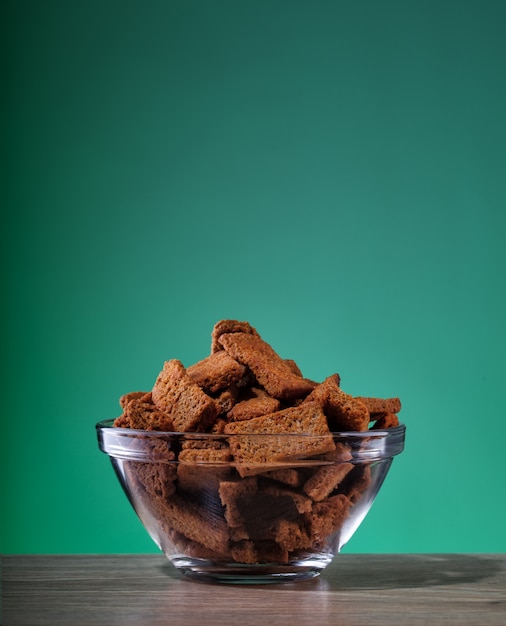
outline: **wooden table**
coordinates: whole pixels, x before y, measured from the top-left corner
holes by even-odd
[[[499,626],[506,625],[506,555],[474,554],[374,555],[355,555],[341,554],[320,577],[308,581],[270,585],[246,585],[210,584],[183,579],[162,555],[117,555],[3,556],[2,561],[3,626],[62,625],[125,625],[149,626],[159,624],[194,626],[305,625],[317,626],[328,625],[454,625]]]

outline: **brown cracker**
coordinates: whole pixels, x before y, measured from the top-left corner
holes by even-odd
[[[243,365],[239,363],[226,352],[222,350],[214,353],[202,360],[188,367],[186,371],[192,381],[210,393],[214,393],[227,387],[241,380],[247,372],[247,368]]]
[[[171,529],[168,529],[167,533],[173,545],[182,553],[195,558],[199,558],[207,560],[218,561],[228,557],[228,554],[216,552],[195,541],[189,539],[183,535]]]
[[[280,495],[268,493],[264,491],[259,491],[250,495],[245,495],[237,497],[236,506],[244,520],[244,526],[249,536],[254,542],[275,540],[278,524],[280,520],[295,521],[301,517],[298,511],[294,501],[290,496],[284,494]]]
[[[315,387],[316,383],[293,373],[293,368],[273,350],[271,346],[257,335],[242,333],[226,333],[220,336],[219,340],[224,349],[235,359],[249,368],[256,378],[259,384],[273,397],[286,400],[304,397]]]
[[[323,500],[331,494],[338,486],[345,477],[354,467],[352,463],[338,463],[319,467],[305,483],[302,490],[315,501],[319,501]]]
[[[282,468],[261,473],[263,477],[270,479],[274,481],[294,487],[298,487],[301,483],[301,475],[296,469],[292,468]]]
[[[232,546],[231,550],[231,554],[233,559],[238,562],[249,564],[253,564],[257,563],[259,558],[258,553],[252,541],[247,540],[243,540],[238,542]]]
[[[201,507],[196,503],[186,499],[176,493],[167,501],[157,500],[159,516],[169,528],[219,554],[229,554],[229,538],[228,525],[222,516],[206,503]]]
[[[145,490],[150,495],[159,497],[166,500],[173,495],[176,489],[175,483],[176,473],[176,465],[163,463],[148,463],[133,461],[129,461],[124,464],[125,472],[131,475]]]
[[[298,458],[322,454],[336,449],[321,407],[316,403],[307,403],[298,407],[288,408],[269,415],[238,422],[232,422],[226,425],[224,433],[234,435],[230,440],[230,445],[239,474],[246,475],[276,469],[276,463],[285,463]],[[301,434],[300,438],[292,435]],[[255,435],[248,438],[248,434]]]
[[[227,414],[228,419],[235,421],[240,421],[250,419],[275,412],[280,408],[280,401],[266,394],[264,396],[254,397],[237,402],[231,410]]]
[[[274,538],[277,543],[289,553],[295,550],[309,548],[312,543],[312,539],[309,535],[302,519],[298,520],[292,520],[280,519],[277,523]]]
[[[395,414],[400,412],[401,408],[401,403],[400,399],[396,397],[383,399],[383,398],[370,397],[356,396],[356,399],[363,403],[367,408],[372,417],[375,414],[386,414],[391,413]]]
[[[326,541],[330,535],[340,529],[348,515],[351,503],[347,497],[342,494],[329,497],[321,502],[315,503],[311,512],[304,515],[308,525],[308,529],[314,543],[322,543]]]
[[[221,335],[228,333],[235,333],[240,332],[259,336],[258,332],[248,322],[244,321],[231,320],[225,319],[226,320],[221,320],[214,325],[211,336],[211,354],[223,350],[223,347],[220,342]]]
[[[306,398],[305,402],[316,401],[321,405],[325,414],[329,420],[332,430],[341,431],[367,431],[370,418],[368,408],[359,400],[341,390],[338,375],[335,374],[328,377],[314,389],[312,393]]]
[[[312,499],[306,494],[284,487],[280,487],[273,484],[262,486],[262,492],[278,497],[286,497],[291,499],[299,513],[305,513],[311,510],[312,506]]]
[[[135,391],[137,392],[132,392],[125,394],[122,395],[119,400],[120,405],[124,410],[126,406],[130,401],[130,400],[135,399],[137,400],[148,394],[150,392],[142,391]]]
[[[251,477],[239,480],[222,481],[219,486],[219,493],[221,501],[225,509],[225,518],[231,527],[243,527],[245,523],[243,516],[238,507],[237,503],[240,498],[249,497],[258,491],[258,485],[255,477]]]
[[[346,495],[352,504],[354,504],[360,499],[371,483],[371,469],[369,465],[357,465],[344,479],[339,487],[339,491]]]
[[[113,426],[118,427],[145,430],[173,431],[174,425],[172,418],[153,403],[151,393],[147,393],[140,396],[137,395],[125,403],[123,414],[115,419]]]
[[[187,492],[192,493],[215,491],[217,494],[220,481],[225,479],[231,475],[232,469],[229,463],[232,458],[229,449],[201,448],[188,448],[183,450],[179,453],[177,470],[178,488]]]
[[[218,417],[212,426],[209,432],[215,434],[223,434],[225,429],[225,427],[228,422],[227,420],[221,417]]]
[[[296,362],[292,359],[284,359],[284,361],[288,367],[289,367],[293,374],[297,375],[298,376],[303,377],[302,371],[300,369]]]
[[[288,551],[272,541],[264,542],[253,542],[249,540],[244,540],[233,545],[231,552],[234,560],[243,563],[247,563],[251,564],[256,563],[279,563],[283,564],[288,562],[289,556]]]
[[[229,529],[230,534],[230,538],[232,542],[238,542],[249,539],[249,534],[247,530],[244,526],[231,526]]]
[[[177,431],[203,431],[211,427],[218,414],[218,409],[213,399],[209,396],[197,385],[191,379],[187,374],[185,368],[179,360],[173,359],[166,362],[156,381],[152,391],[153,400],[156,406],[169,414]]]
[[[384,414],[379,416],[376,421],[372,428],[373,430],[382,429],[393,428],[399,425],[399,420],[396,414],[390,413]]]
[[[236,403],[239,395],[239,389],[236,384],[232,384],[229,388],[222,390],[218,395],[214,397],[215,402],[218,411],[218,415],[226,415],[233,407]]]

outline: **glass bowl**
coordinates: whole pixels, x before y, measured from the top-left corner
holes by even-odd
[[[185,576],[201,580],[240,583],[260,583],[308,579],[321,573],[352,536],[369,510],[396,455],[403,451],[406,426],[360,432],[339,432],[326,435],[278,434],[223,434],[168,432],[113,427],[113,419],[96,424],[99,448],[108,455],[125,493],[150,536],[175,567]]]

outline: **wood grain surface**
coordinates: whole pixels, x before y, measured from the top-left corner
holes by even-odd
[[[210,584],[183,579],[162,555],[15,555],[2,557],[2,622],[3,626],[70,625],[100,625],[133,624],[144,626],[168,624],[192,626],[307,625],[317,626],[330,625],[451,625],[506,626],[506,555],[478,554],[359,555],[341,554],[320,577],[308,581],[267,585]]]

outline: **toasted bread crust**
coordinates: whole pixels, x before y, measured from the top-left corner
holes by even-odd
[[[196,503],[181,497],[176,493],[169,500],[159,500],[160,513],[167,521],[172,529],[182,534],[188,538],[221,555],[229,554],[229,532],[227,523],[218,513],[210,515],[210,507],[201,507]]]
[[[218,321],[213,328],[211,336],[211,354],[223,350],[223,347],[220,341],[221,335],[228,333],[235,333],[239,332],[260,336],[256,329],[247,322],[235,320],[226,319]]]
[[[124,412],[114,422],[114,426],[117,427],[145,430],[151,430],[170,431],[174,430],[174,424],[172,418],[165,411],[161,410],[153,403],[152,394],[149,392],[142,395],[137,394],[132,394],[128,401],[124,401]]]
[[[370,397],[356,396],[356,399],[363,403],[367,408],[372,417],[375,414],[398,414],[401,410],[401,403],[400,399],[396,397],[383,399],[383,398]]]
[[[317,469],[306,482],[303,487],[303,491],[315,501],[322,501],[332,493],[339,485],[346,476],[354,467],[352,463],[339,463],[332,465],[324,465]]]
[[[219,336],[219,341],[225,350],[235,359],[249,368],[263,388],[272,396],[279,399],[292,399],[304,397],[314,389],[317,384],[294,373],[292,365],[277,354],[270,345],[258,336],[245,333],[226,333]]]
[[[370,418],[368,409],[361,401],[346,393],[340,389],[338,375],[334,374],[326,379],[314,389],[312,393],[306,398],[305,402],[317,402],[322,408],[330,423],[332,430],[341,431],[364,431],[368,429]]]
[[[373,430],[393,428],[399,426],[399,420],[397,415],[392,413],[385,414],[379,415],[376,421],[372,427]]]
[[[190,431],[202,431],[210,428],[218,415],[218,409],[213,399],[209,396],[188,376],[184,367],[179,360],[173,359],[165,362],[163,370],[159,375],[153,388],[152,395],[155,405],[170,416],[176,429],[181,432]]]
[[[136,399],[137,400],[147,395],[150,392],[142,391],[138,391],[134,392],[130,392],[121,396],[119,400],[120,405],[122,409],[125,409],[127,405],[132,399]]]
[[[220,351],[212,354],[202,360],[191,366],[186,370],[188,375],[193,382],[208,392],[213,393],[228,387],[232,384],[237,383],[246,375],[247,368],[239,363],[234,359],[225,351]]]
[[[275,464],[307,456],[322,454],[336,449],[324,415],[320,406],[315,403],[308,403],[297,407],[293,407],[276,412],[269,415],[238,422],[232,422],[226,425],[225,434],[238,435],[230,438],[230,446],[237,465],[237,470],[241,476],[251,475],[268,470],[277,469]],[[300,437],[282,437],[286,434],[300,434]],[[262,434],[269,435],[265,437],[248,437],[249,434],[255,435]],[[310,438],[306,435],[316,435]]]
[[[305,514],[310,535],[315,542],[324,542],[328,536],[340,529],[345,520],[348,516],[351,503],[349,499],[343,494],[338,494],[319,502],[315,503],[310,513]]]
[[[275,412],[280,408],[280,401],[267,395],[262,397],[253,397],[236,403],[232,409],[227,414],[228,419],[232,421],[239,421],[251,419],[257,417]]]

